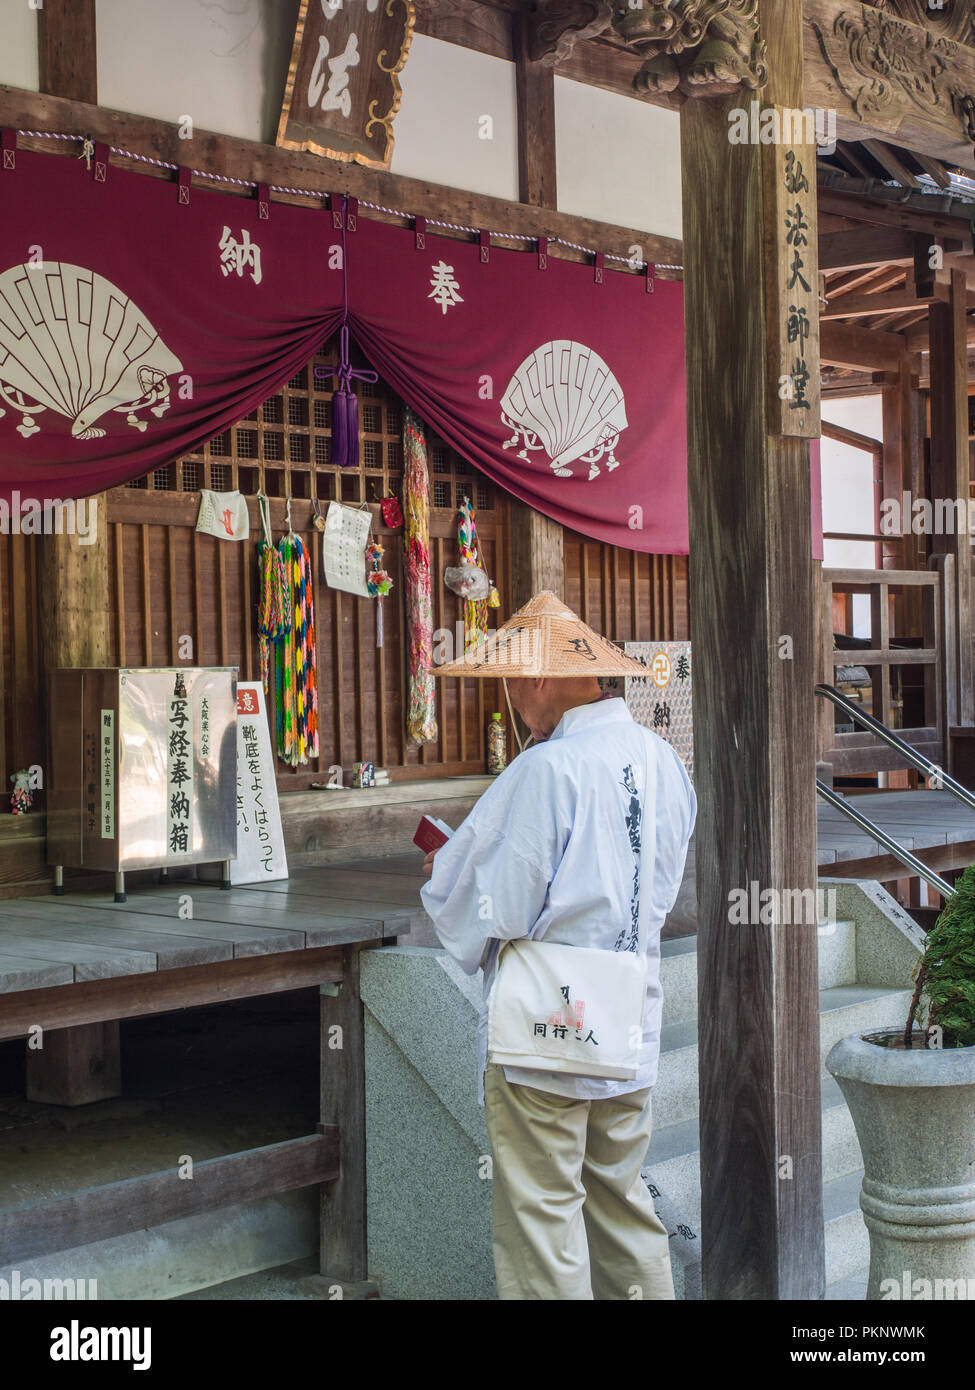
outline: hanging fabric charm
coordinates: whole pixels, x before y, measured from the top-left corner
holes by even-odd
[[[490,595],[490,582],[480,566],[474,509],[469,498],[465,496],[459,508],[460,521],[458,537],[461,560],[459,568],[472,578],[465,602],[465,651],[470,649],[487,635],[487,606]],[[456,592],[465,592],[463,587]]]
[[[409,641],[409,679],[407,731],[410,738],[416,745],[432,741],[438,736],[435,681],[431,671],[433,626],[430,569],[429,534],[429,484],[426,441],[423,424],[411,409],[406,408],[403,429],[404,453],[403,493],[405,516],[404,572],[406,591],[406,611]]]
[[[372,542],[366,549],[365,554],[368,568],[367,573],[367,587],[369,594],[377,600],[376,609],[376,646],[380,649],[383,645],[383,628],[381,599],[392,590],[392,578],[382,567],[383,547],[377,542]]]

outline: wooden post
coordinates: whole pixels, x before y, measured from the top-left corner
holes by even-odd
[[[43,679],[53,670],[66,666],[107,666],[110,656],[109,538],[105,495],[88,499],[89,518],[94,510],[96,526],[91,543],[82,544],[78,534],[46,535],[38,539],[38,580],[40,595],[40,637]],[[95,0],[47,0],[38,11],[41,90],[52,95],[97,105],[97,76]]]
[[[816,890],[814,681],[817,673],[814,566],[811,559],[809,446],[806,438],[771,435],[769,354],[780,350],[778,325],[769,322],[776,287],[770,282],[771,250],[784,232],[775,217],[774,147],[729,142],[729,112],[749,108],[750,91],[726,97],[688,99],[681,108],[686,348],[688,404],[691,640],[695,656],[694,727],[697,796],[700,1124],[704,1297],[714,1299],[819,1299],[824,1291],[817,924],[785,924],[780,900],[771,924],[732,925],[730,907],[735,889]],[[801,0],[759,0],[759,18],[768,49],[769,82],[762,103],[803,107]],[[816,245],[815,166],[812,161],[805,217]]]
[[[975,692],[973,688],[971,546],[967,525],[970,469],[968,435],[966,277],[963,271],[953,270],[951,277],[950,300],[930,305],[931,498],[936,522],[942,513],[938,504],[951,501],[955,528],[951,533],[931,534],[930,554],[955,554],[955,608],[953,628],[945,633],[945,640],[957,648],[955,660],[958,722],[965,725],[975,723]]]
[[[27,1047],[26,1096],[29,1101],[64,1106],[78,1106],[121,1095],[119,1021],[110,1021],[44,1031],[41,1048]]]
[[[39,88],[43,93],[97,105],[96,0],[43,0],[43,5],[38,7],[39,69]]]
[[[519,198],[522,203],[555,209],[557,205],[556,182],[556,136],[554,90],[555,67],[545,66],[529,57],[530,14],[527,9],[512,17],[512,32],[515,61],[518,131]]]
[[[562,526],[519,500],[509,497],[509,532],[511,552],[511,606],[513,611],[522,606],[535,594],[544,588],[553,591],[559,598],[564,598],[564,539]]]
[[[520,202],[556,209],[556,140],[554,94],[554,68],[530,59],[531,16],[527,10],[513,16],[512,33],[515,60],[518,125],[517,135]],[[511,609],[516,610],[543,588],[564,597],[563,529],[560,524],[534,510],[527,504],[509,495],[509,531],[511,551]]]
[[[320,1280],[342,1287],[344,1297],[368,1297],[376,1294],[376,1286],[367,1280],[366,1167],[366,1138],[363,1011],[359,989],[361,947],[380,943],[357,943],[343,948],[343,979],[339,985],[323,985],[320,994],[320,1050],[321,1126],[338,1126],[340,1147],[340,1177],[322,1187],[320,1223]]]

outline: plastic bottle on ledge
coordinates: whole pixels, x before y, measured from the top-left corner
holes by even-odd
[[[497,775],[505,770],[507,758],[506,753],[506,730],[499,713],[494,713],[489,721],[487,733],[487,768],[490,775]]]

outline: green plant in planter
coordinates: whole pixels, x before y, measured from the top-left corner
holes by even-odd
[[[975,1046],[975,863],[962,874],[927,938],[925,951],[917,970],[916,983],[904,1036],[905,1046],[910,1048],[923,992],[928,1002],[927,1029],[937,1026],[942,1030],[942,1046],[948,1048]]]

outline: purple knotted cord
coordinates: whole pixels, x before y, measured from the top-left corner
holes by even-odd
[[[379,378],[376,371],[352,368],[349,358],[347,255],[346,242],[347,196],[343,194],[342,210],[343,319],[340,334],[340,359],[337,364],[315,367],[314,376],[320,379],[337,377],[339,385],[332,398],[332,421],[330,462],[342,467],[359,466],[359,442],[357,397],[352,387],[353,378],[376,384]]]

